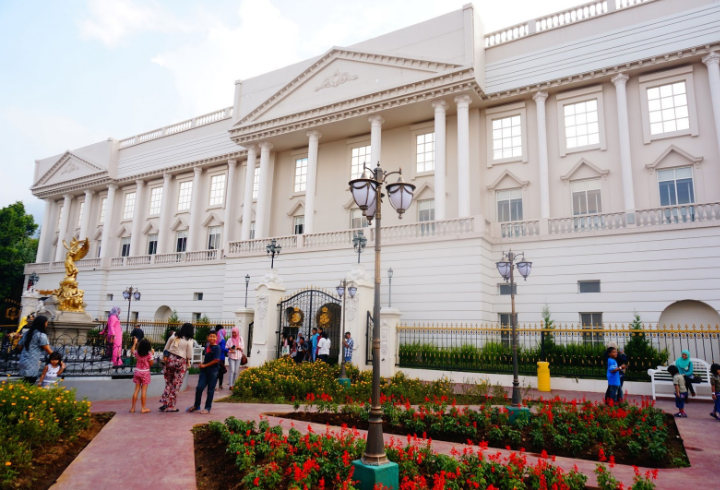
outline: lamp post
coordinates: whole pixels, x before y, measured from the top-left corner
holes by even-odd
[[[366,245],[367,240],[364,235],[361,229],[354,235],[353,240],[353,245],[358,255],[358,265],[360,262],[360,257],[362,252]]]
[[[246,274],[245,279],[245,292],[244,307],[247,308],[247,301],[248,289],[250,278],[249,274]]]
[[[342,299],[342,331],[340,337],[340,356],[341,368],[340,379],[347,379],[345,365],[344,346],[343,346],[345,331],[345,312],[346,296],[345,291],[349,294],[350,298],[354,298],[357,291],[357,287],[348,285],[347,281],[344,278],[336,288],[337,293]]]
[[[126,331],[130,330],[129,329],[130,319],[130,315],[131,303],[134,298],[138,302],[141,298],[141,294],[139,290],[130,286],[123,291],[123,298],[128,301],[128,308],[126,326]]]
[[[388,307],[391,307],[391,283],[393,275],[393,269],[389,268],[387,272],[388,274],[389,291],[388,298]]]
[[[511,307],[512,356],[513,360],[513,377],[512,400],[512,407],[517,408],[521,407],[522,401],[519,388],[518,371],[517,346],[517,325],[515,309],[515,290],[514,269],[516,268],[525,281],[531,270],[532,263],[525,260],[524,253],[515,253],[511,251],[503,254],[502,260],[496,263],[497,270],[505,280],[510,283]]]
[[[277,244],[276,239],[272,239],[271,243],[265,247],[268,254],[271,254],[271,269],[273,269],[274,263],[274,258],[276,254],[279,255],[281,250],[281,245]]]
[[[401,171],[387,172],[381,168],[378,161],[377,167],[373,169],[365,168],[372,174],[368,177],[366,172],[363,177],[349,182],[350,189],[354,200],[370,223],[375,218],[375,260],[374,283],[373,334],[372,346],[373,358],[373,372],[371,406],[369,414],[367,442],[365,451],[361,459],[362,464],[370,466],[379,466],[389,463],[384,447],[382,424],[382,409],[379,402],[380,396],[380,294],[381,272],[380,264],[381,250],[381,221],[382,189],[388,176],[396,173],[400,176],[397,182],[386,185],[387,194],[392,206],[398,212],[400,219],[412,202],[415,186],[402,181]]]

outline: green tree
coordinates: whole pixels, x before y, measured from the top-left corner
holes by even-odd
[[[8,298],[19,300],[21,295],[24,277],[24,263],[34,263],[38,245],[38,240],[32,237],[38,227],[34,220],[32,215],[26,213],[23,203],[19,201],[15,203],[0,209],[0,298]]]
[[[547,330],[554,329],[554,322],[551,317],[549,306],[545,305],[542,311],[543,322],[542,325],[543,332],[541,334],[541,357],[545,360],[547,360],[547,355],[552,352],[555,346],[553,334]]]

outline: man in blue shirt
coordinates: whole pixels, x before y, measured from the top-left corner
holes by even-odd
[[[607,372],[608,388],[606,392],[606,403],[610,404],[610,400],[614,403],[618,403],[618,393],[621,385],[620,372],[625,368],[618,366],[616,359],[617,357],[617,349],[614,347],[608,347],[607,354],[608,361]]]
[[[312,328],[311,343],[311,356],[312,362],[316,362],[317,352],[317,346],[319,338],[318,329],[315,327]]]
[[[343,353],[343,358],[344,362],[349,363],[352,361],[352,353],[354,346],[354,341],[351,337],[351,333],[346,331],[343,343],[344,350]]]
[[[202,394],[207,386],[207,396],[204,409],[199,412],[206,414],[210,412],[212,404],[218,373],[219,369],[220,355],[220,349],[217,343],[217,334],[212,330],[207,337],[207,344],[205,349],[203,362],[199,364],[200,374],[197,387],[196,388],[195,401],[193,406],[187,409],[188,413],[200,410]]]

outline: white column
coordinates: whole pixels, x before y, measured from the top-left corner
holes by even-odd
[[[196,167],[194,170],[194,175],[191,194],[191,209],[188,226],[188,241],[187,251],[194,251],[204,249],[206,246],[200,246],[201,240],[201,228],[200,217],[202,210],[200,199],[200,181],[202,174],[202,168]]]
[[[435,215],[435,220],[442,220],[446,219],[446,115],[447,103],[443,101],[437,101],[432,104],[434,109],[434,175],[435,197],[434,201]]]
[[[716,137],[716,142],[720,149],[720,55],[716,52],[712,52],[701,60],[706,65],[708,72],[708,80],[710,89]]]
[[[305,203],[304,233],[309,234],[314,232],[315,195],[316,191],[317,161],[318,163],[318,144],[321,134],[317,131],[311,131],[307,133],[308,139],[308,159],[306,180]]]
[[[145,200],[144,198],[146,186],[144,180],[136,180],[135,201],[133,221],[131,233],[130,255],[133,256],[144,255],[142,252],[144,241],[142,238],[142,229],[145,219]]]
[[[43,262],[47,260],[49,255],[47,251],[50,238],[55,230],[49,229],[49,225],[52,221],[51,213],[54,211],[53,201],[50,199],[45,199],[45,208],[43,218],[43,223],[41,227],[37,253],[36,256],[36,262]]]
[[[252,219],[253,189],[257,152],[257,148],[254,144],[247,148],[247,158],[243,198],[243,212],[241,232],[241,240],[248,240],[250,236],[250,227]]]
[[[622,73],[612,78],[616,91],[616,99],[618,118],[618,131],[623,190],[625,212],[630,214],[634,213],[635,208],[633,178],[630,145],[630,137],[629,122],[627,106],[627,101],[626,84],[629,77]]]
[[[378,115],[369,117],[369,121],[371,124],[371,160],[367,166],[372,169],[376,167],[380,161],[381,157],[382,123],[383,125],[385,119]]]
[[[271,196],[269,168],[270,166],[270,152],[273,146],[272,143],[264,142],[260,144],[260,165],[259,192],[257,201],[255,227],[255,238],[264,238],[268,236],[268,227],[266,223],[266,216],[269,211],[269,204]]]
[[[72,203],[72,196],[67,193],[64,197],[63,207],[61,213],[58,229],[58,239],[55,257],[55,261],[62,261],[65,254],[65,250],[62,241],[66,239],[70,208]]]
[[[115,195],[118,188],[117,184],[110,184],[108,187],[108,192],[105,207],[103,228],[101,238],[101,252],[100,257],[104,259],[111,256],[110,253],[111,229],[113,225],[113,219],[115,199]]]
[[[546,100],[548,96],[547,92],[541,91],[532,96],[536,104],[536,116],[538,149],[539,179],[540,199],[540,214],[542,219],[548,219],[550,214],[549,191],[549,171],[547,141],[546,116],[545,108]]]
[[[237,160],[233,159],[228,161],[228,167],[227,184],[225,198],[224,227],[223,225],[223,248],[227,251],[227,245],[233,238],[234,225],[233,218],[235,216],[234,209],[236,200],[235,197],[236,192],[235,185],[236,176]]]
[[[170,232],[170,218],[171,214],[170,195],[171,185],[173,177],[171,174],[165,173],[163,176],[162,199],[158,229],[158,253],[169,253],[168,247]]]
[[[83,240],[88,237],[89,232],[91,223],[91,217],[92,215],[91,210],[93,202],[94,191],[89,189],[85,191],[85,195],[83,209],[83,214],[81,218],[80,229],[80,234],[79,238]]]
[[[455,102],[457,106],[457,146],[458,188],[457,192],[458,202],[458,217],[466,217],[470,216],[470,183],[469,158],[470,154],[469,149],[469,105],[471,101],[470,97],[466,95],[455,97]]]

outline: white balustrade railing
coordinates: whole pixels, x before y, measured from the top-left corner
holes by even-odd
[[[218,249],[214,249],[210,250],[203,250],[199,251],[187,252],[185,256],[185,262],[201,262],[214,261],[218,259],[222,255]]]
[[[76,262],[76,266],[77,266],[79,270],[85,270],[93,268],[101,267],[101,258],[86,258],[80,260]]]
[[[231,106],[223,109],[216,111],[154,130],[120,140],[120,147],[126,147],[156,139],[165,136],[171,135],[194,128],[203,126],[231,117],[233,109]]]
[[[535,19],[535,32],[541,32],[553,29],[603,15],[608,12],[608,1],[595,1],[572,8]]]
[[[675,206],[669,206],[644,210],[640,210],[636,212],[636,226],[641,227],[698,222],[720,221],[720,203],[706,203],[702,204],[691,204]]]
[[[111,264],[110,262],[111,267],[123,267],[125,264],[125,257],[115,257],[111,258]]]
[[[605,214],[583,215],[569,217],[548,219],[548,233],[552,234],[581,233],[581,232],[610,230],[624,228],[627,226],[626,213],[609,213]]]
[[[272,239],[275,239],[277,244],[286,249],[292,249],[297,247],[297,235],[291,235],[293,236],[277,237],[272,237],[264,239],[257,239],[245,241],[229,242],[228,254],[241,254],[245,255],[250,254],[265,254],[267,245],[269,244]]]
[[[308,234],[303,236],[303,241],[304,247],[311,248],[319,248],[327,246],[347,245],[352,243],[353,237],[360,229],[350,229],[348,230],[337,231],[333,232]],[[366,229],[362,229],[367,239],[369,235]]]
[[[152,255],[146,255],[142,256],[133,256],[127,258],[127,266],[149,265],[152,261]]]
[[[502,238],[516,238],[536,236],[540,234],[539,220],[530,220],[528,221],[515,221],[500,223],[500,232]]]
[[[156,264],[174,264],[179,262],[183,262],[185,253],[183,252],[177,252],[179,253],[159,254],[155,254],[153,262]]]

